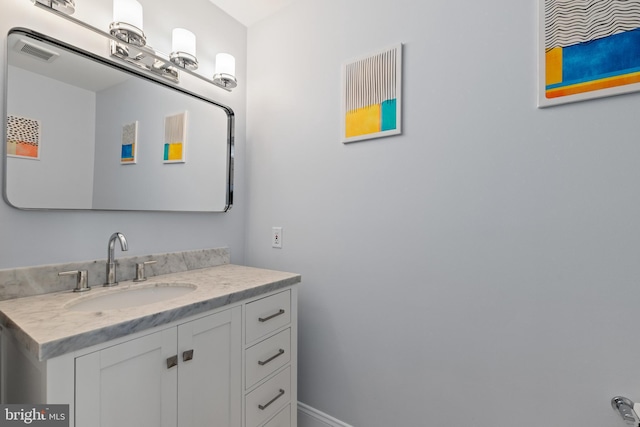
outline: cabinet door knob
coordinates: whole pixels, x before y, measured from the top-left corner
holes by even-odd
[[[279,349],[278,353],[274,355],[266,360],[262,361],[258,361],[258,364],[261,366],[265,365],[285,353],[285,350],[283,349]]]
[[[183,352],[183,360],[184,362],[189,361],[193,359],[194,350],[192,349]]]
[[[175,366],[177,366],[178,362],[178,357],[179,356],[175,355],[168,358],[167,359],[167,369],[169,369]]]
[[[259,322],[265,322],[271,319],[281,315],[285,313],[285,311],[284,309],[280,309],[278,312],[270,316],[263,318],[262,317],[258,318]]]
[[[279,389],[279,394],[270,401],[264,405],[258,405],[258,406],[260,410],[264,410],[278,399],[284,395],[285,394],[285,390],[283,389]]]

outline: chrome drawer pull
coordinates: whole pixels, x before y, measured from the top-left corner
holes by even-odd
[[[280,309],[278,312],[272,315],[265,318],[258,318],[259,322],[265,322],[272,319],[285,313],[285,311],[284,309]]]
[[[194,350],[192,348],[191,350],[185,351],[183,353],[183,360],[184,362],[189,361],[193,359]]]
[[[174,356],[167,358],[166,363],[167,361],[167,369],[169,369],[175,366],[177,366],[178,362],[178,357],[179,356],[175,355]]]
[[[265,365],[285,353],[285,350],[283,349],[279,349],[278,353],[268,359],[264,361],[258,361],[258,364],[261,366]]]
[[[264,410],[281,397],[285,394],[285,390],[281,389],[279,390],[279,394],[266,404],[264,405],[258,405],[258,406],[260,410]]]

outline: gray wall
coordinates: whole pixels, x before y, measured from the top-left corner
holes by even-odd
[[[223,211],[226,203],[228,133],[227,128],[228,117],[223,109],[195,98],[146,81],[131,79],[97,93],[97,114],[94,199],[94,208],[113,209],[149,209],[183,211]],[[163,164],[165,136],[165,117],[186,112],[185,163]],[[122,125],[138,121],[137,164],[121,165]],[[123,105],[123,98],[130,101]]]
[[[6,268],[106,258],[108,236],[115,231],[122,231],[129,240],[129,255],[137,255],[226,246],[230,248],[232,263],[244,262],[244,214],[246,210],[244,176],[246,88],[246,28],[211,4],[208,0],[186,0],[179,2],[158,2],[151,0],[140,0],[144,8],[144,29],[150,45],[167,54],[171,49],[171,30],[175,27],[187,27],[197,35],[197,47],[201,73],[213,76],[215,53],[227,50],[236,57],[239,86],[234,92],[229,93],[193,78],[183,77],[183,82],[187,87],[234,109],[237,121],[236,136],[236,191],[234,208],[228,213],[63,212],[42,212],[20,211],[0,202],[0,268]],[[4,0],[0,9],[0,34],[3,34],[0,45],[0,57],[5,57],[6,35],[10,28],[22,26],[41,32],[106,56],[106,43],[90,32],[38,8],[26,0]],[[107,30],[112,18],[112,0],[92,0],[78,2],[75,17]],[[4,68],[0,68],[0,81],[4,81]]]
[[[247,225],[247,264],[301,272],[299,400],[356,427],[423,426],[529,427],[550,426],[612,427],[624,425],[608,403],[618,393],[640,401],[640,340],[636,339],[640,302],[640,122],[637,117],[640,93],[540,110],[536,108],[537,56],[537,0],[468,2],[399,0],[392,3],[375,0],[299,0],[276,15],[249,28],[247,167],[249,198]],[[398,42],[404,42],[404,131],[402,136],[344,145],[339,140],[341,63]],[[283,226],[283,249],[270,248],[270,227]]]
[[[14,206],[29,208],[86,208],[91,206],[93,195],[94,150],[92,142],[95,134],[95,93],[57,81],[23,69],[11,66],[10,71],[12,84],[8,88],[7,108],[8,114],[34,119],[40,122],[39,160],[11,157],[7,158],[7,196]],[[60,108],[60,98],[65,100],[64,108]],[[25,93],[38,94],[34,96],[24,97]]]

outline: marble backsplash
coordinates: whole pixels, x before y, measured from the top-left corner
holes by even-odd
[[[100,287],[106,282],[106,259],[92,261],[78,262],[13,269],[0,269],[0,301],[73,289],[76,285],[76,276],[58,276],[59,272],[75,270],[87,270],[89,287]],[[121,282],[135,278],[136,263],[155,260],[156,264],[148,264],[145,269],[146,277],[151,277],[164,274],[174,273],[216,266],[230,263],[230,254],[228,248],[209,249],[129,257],[120,256],[116,259],[117,265],[117,280]]]

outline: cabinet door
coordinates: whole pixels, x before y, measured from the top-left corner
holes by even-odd
[[[123,427],[176,427],[177,423],[176,391],[177,387],[177,366],[168,369],[167,359],[176,354],[177,328],[170,328],[90,354],[76,358],[76,426]]]
[[[180,427],[241,427],[241,308],[237,307],[178,326],[179,373],[178,388],[178,418]]]

